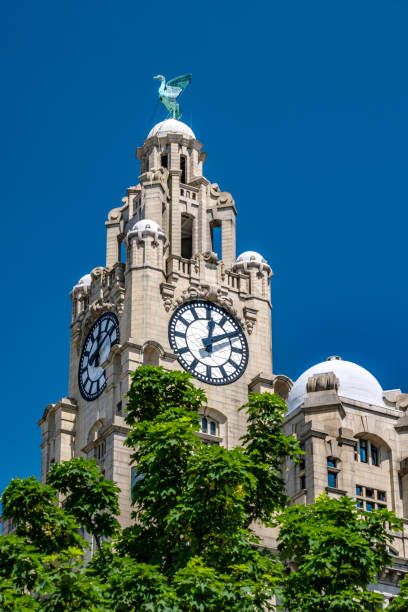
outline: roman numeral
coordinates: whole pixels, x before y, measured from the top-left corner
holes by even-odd
[[[180,321],[187,327],[189,326],[189,322],[181,316],[179,317],[179,321]]]
[[[243,352],[241,348],[237,348],[233,346],[231,348],[232,352],[233,352],[237,353],[242,354],[242,352]]]
[[[189,363],[189,368],[194,369],[195,369],[198,363],[198,359],[194,359],[193,362],[192,361],[190,365]]]
[[[234,369],[237,369],[237,365],[234,361],[233,362],[230,358],[227,363],[229,363],[232,367],[233,365]]]
[[[195,309],[196,308],[191,308],[191,311],[190,311],[195,321],[196,320],[198,319],[198,315]]]
[[[206,367],[206,374],[207,378],[211,378],[211,368],[208,364]]]
[[[220,327],[224,327],[223,326],[227,320],[227,318],[224,314],[218,324]]]
[[[180,332],[176,331],[175,330],[174,334],[176,337],[185,338],[185,333]]]
[[[224,378],[228,376],[226,371],[224,367],[221,365],[220,367],[219,365],[220,372],[221,370],[222,375]]]
[[[211,309],[207,307],[206,310],[206,319],[209,320],[211,319]]]
[[[189,350],[188,346],[181,348],[177,348],[177,353],[181,355],[182,354],[187,353],[185,352],[189,352]]]

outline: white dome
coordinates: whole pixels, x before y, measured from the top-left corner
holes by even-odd
[[[297,380],[289,393],[288,402],[288,412],[293,411],[303,403],[307,394],[306,387],[308,378],[314,375],[323,373],[334,372],[339,381],[338,395],[342,397],[358,401],[377,406],[384,406],[383,395],[383,391],[378,381],[370,372],[358,365],[352,362],[344,361],[339,358],[329,358],[329,360],[313,366],[304,372]]]
[[[87,286],[91,284],[91,275],[89,274],[87,274],[80,278],[79,282],[78,280],[78,285],[83,285]]]
[[[157,222],[148,219],[144,219],[139,221],[133,226],[132,231],[143,231],[147,229],[149,229],[154,232],[160,232],[162,231],[160,227]]]
[[[261,263],[266,263],[266,260],[258,253],[254,251],[246,251],[239,255],[237,259],[237,262],[241,261],[244,262],[248,262],[255,261]]]
[[[166,137],[170,133],[181,134],[189,138],[195,139],[194,133],[189,126],[182,122],[172,118],[163,121],[155,125],[150,131],[148,135],[148,139],[154,136]]]

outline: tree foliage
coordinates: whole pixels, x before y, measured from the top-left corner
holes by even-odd
[[[296,570],[291,572],[284,581],[283,600],[286,609],[290,612],[347,612],[359,612],[382,609],[382,596],[368,590],[369,583],[375,582],[378,574],[387,564],[393,562],[387,549],[394,539],[389,530],[400,530],[400,523],[392,512],[385,509],[380,511],[361,513],[352,500],[347,497],[331,499],[325,494],[316,499],[315,503],[305,506],[294,506],[287,508],[280,517],[279,548],[281,560],[289,561]]]
[[[78,458],[51,466],[45,486],[34,479],[14,479],[2,494],[3,516],[13,521],[16,534],[0,537],[0,610],[57,610],[186,612],[199,611],[249,612],[274,609],[274,597],[277,593],[288,611],[359,611],[378,607],[379,598],[367,590],[367,585],[390,559],[386,548],[392,539],[385,530],[388,523],[395,530],[398,526],[392,513],[383,511],[361,516],[351,500],[320,498],[313,505],[288,507],[281,471],[285,459],[297,460],[301,452],[295,439],[282,433],[286,404],[276,395],[252,393],[245,407],[249,426],[241,445],[231,450],[215,445],[206,446],[197,435],[200,411],[207,404],[204,392],[197,388],[188,374],[143,366],[132,375],[126,420],[130,430],[125,443],[131,450],[135,476],[132,491],[134,525],[122,530],[118,529],[118,487],[101,475],[96,462]],[[264,548],[252,529],[258,521],[270,526],[279,521],[281,527],[279,546],[281,560]],[[77,533],[80,527],[96,539],[98,550],[90,562],[86,562],[87,544]],[[285,574],[285,564],[298,570]],[[402,611],[396,598],[393,611]]]

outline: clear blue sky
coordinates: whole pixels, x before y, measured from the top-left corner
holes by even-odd
[[[334,353],[370,369],[384,388],[408,387],[407,336],[407,282],[408,4],[403,0],[317,0],[172,2],[25,0],[2,0],[0,7],[0,37],[3,93],[1,97],[2,295],[1,405],[1,490],[14,475],[40,474],[40,431],[36,424],[46,405],[67,394],[70,305],[69,292],[80,277],[104,262],[106,212],[119,205],[127,187],[138,182],[138,164],[133,155],[153,124],[164,117],[161,109],[153,116],[158,82],[151,79],[158,72],[170,77],[186,72],[193,73],[193,83],[183,95],[184,120],[191,125],[208,154],[204,175],[234,196],[238,211],[238,252],[254,248],[272,265],[273,339],[275,371],[296,378],[308,367]]]

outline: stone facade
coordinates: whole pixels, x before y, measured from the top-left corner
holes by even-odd
[[[245,373],[233,383],[221,387],[197,382],[205,390],[208,401],[203,413],[213,425],[212,429],[199,433],[207,443],[219,443],[231,448],[237,445],[246,428],[245,415],[237,409],[247,401],[248,392],[274,392],[290,402],[285,431],[297,436],[307,453],[300,467],[288,463],[286,473],[288,494],[292,503],[311,503],[323,490],[334,496],[348,494],[369,510],[367,504],[386,505],[404,519],[405,533],[397,535],[394,552],[397,561],[377,586],[389,597],[393,597],[399,577],[407,570],[408,542],[408,397],[399,391],[384,392],[373,384],[377,395],[372,404],[361,401],[361,395],[342,394],[343,374],[336,372],[336,360],[295,384],[286,376],[272,374],[271,310],[270,291],[271,269],[259,254],[250,251],[236,258],[235,228],[237,211],[232,196],[204,178],[202,169],[207,155],[189,127],[177,120],[168,120],[154,127],[137,153],[141,168],[140,183],[128,189],[121,206],[110,211],[106,223],[106,264],[85,275],[71,291],[72,315],[68,397],[47,406],[39,423],[42,430],[42,477],[44,481],[51,463],[79,456],[97,459],[106,477],[117,482],[120,488],[120,520],[123,527],[130,523],[131,479],[130,452],[123,444],[128,429],[123,418],[131,373],[142,364],[160,365],[167,369],[181,369],[177,355],[171,349],[168,336],[169,321],[176,307],[190,300],[202,299],[219,304],[240,322],[248,341],[249,359]],[[104,363],[106,388],[94,401],[85,401],[78,388],[78,369],[85,338],[93,325],[104,312],[114,312],[120,322],[120,342],[113,345]],[[258,527],[267,546],[274,546],[274,532]],[[213,234],[221,230],[222,253],[215,253]]]

